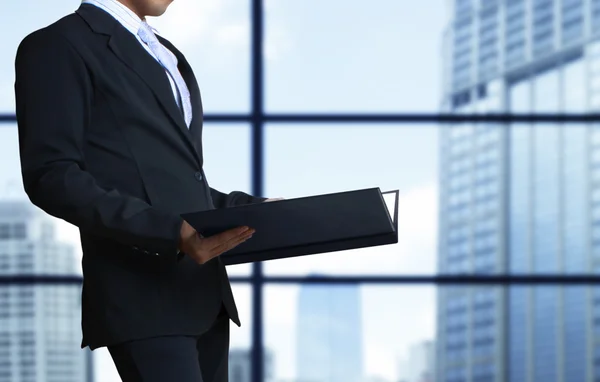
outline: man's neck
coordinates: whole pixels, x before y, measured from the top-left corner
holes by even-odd
[[[133,6],[129,0],[116,0],[125,6],[133,12],[143,21],[145,21],[145,15],[144,15]]]

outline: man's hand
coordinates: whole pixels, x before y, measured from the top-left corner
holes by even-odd
[[[264,201],[265,202],[271,202],[273,201],[284,200],[284,198],[270,198]]]
[[[215,257],[234,248],[240,244],[251,238],[255,230],[245,226],[232,229],[223,232],[219,234],[208,237],[203,237],[186,221],[184,221],[181,229],[179,247],[180,251],[188,255],[198,264],[203,264]]]

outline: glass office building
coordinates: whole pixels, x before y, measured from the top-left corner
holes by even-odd
[[[441,130],[440,165],[440,234],[438,260],[439,271],[448,274],[579,274],[598,269],[600,237],[600,131],[595,123],[544,123],[484,124],[468,123]],[[572,113],[597,112],[600,107],[600,40],[600,0],[520,0],[486,1],[455,0],[453,4],[453,17],[445,35],[444,63],[445,73],[443,110],[456,113]],[[445,382],[473,381],[550,382],[600,381],[600,347],[597,340],[600,329],[600,295],[591,287],[512,286],[508,288],[446,288],[438,293],[438,380]]]
[[[362,382],[363,378],[362,331],[361,316],[360,289],[355,286],[337,286],[303,285],[299,290],[298,313],[298,328],[296,373],[299,381]]]
[[[252,382],[251,378],[252,374],[251,354],[249,350],[243,349],[230,348],[228,366],[228,374],[229,382]],[[273,381],[273,355],[271,351],[265,350],[264,357],[265,360],[264,365],[264,381],[269,382]]]
[[[0,288],[0,382],[71,382],[90,381],[87,368],[88,350],[84,351],[80,350],[80,288],[76,285],[13,285]],[[76,275],[76,260],[73,247],[57,240],[54,229],[55,223],[39,210],[34,208],[30,203],[20,201],[2,200],[0,204],[0,276],[23,275]]]

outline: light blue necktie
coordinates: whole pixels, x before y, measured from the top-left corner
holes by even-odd
[[[192,110],[189,91],[186,84],[177,67],[176,61],[167,50],[159,41],[149,25],[144,21],[141,25],[138,34],[142,41],[148,45],[150,49],[158,59],[161,64],[168,72],[174,81],[179,92],[183,112],[186,125],[189,129],[192,118]]]

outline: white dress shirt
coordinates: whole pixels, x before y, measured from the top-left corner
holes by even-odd
[[[112,16],[130,32],[135,36],[138,41],[151,56],[158,62],[157,58],[151,51],[147,44],[144,43],[138,35],[138,31],[143,20],[138,17],[134,12],[123,4],[116,0],[83,0],[82,3],[87,4],[91,4],[104,10]],[[166,69],[165,71],[166,75],[170,82],[174,97],[177,105],[181,107],[180,102],[178,89],[173,79]],[[175,55],[165,47],[165,48],[172,56],[172,57],[176,63],[177,59]],[[158,35],[158,31],[152,27],[154,33]]]

